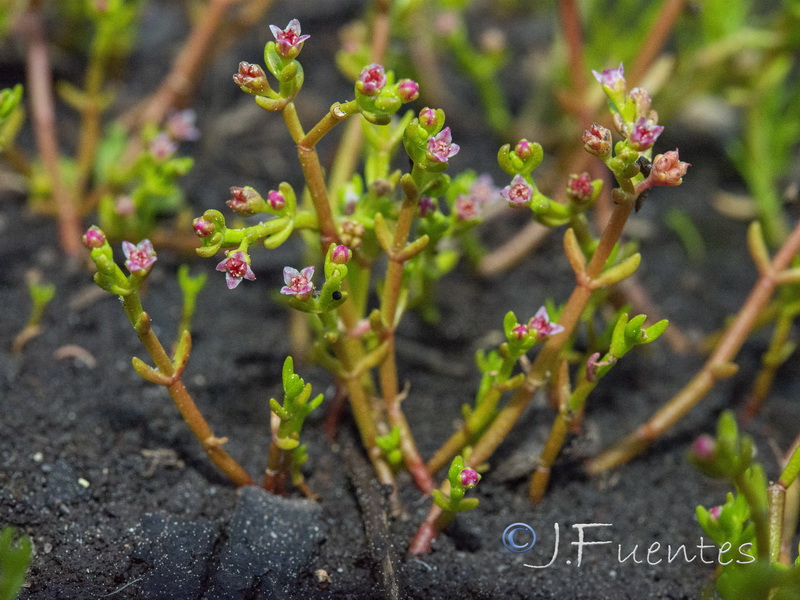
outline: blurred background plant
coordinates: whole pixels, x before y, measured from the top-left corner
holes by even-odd
[[[32,547],[31,540],[27,536],[17,537],[14,527],[5,527],[0,533],[0,600],[14,600],[25,581],[27,569],[31,559]]]
[[[64,0],[57,2],[20,0],[0,5],[0,35],[24,42],[25,93],[36,149],[31,157],[21,139],[26,110],[18,100],[22,91],[19,85],[3,90],[0,118],[0,154],[16,177],[4,177],[2,186],[24,190],[33,211],[58,216],[61,248],[70,256],[81,254],[82,221],[93,212],[111,239],[140,240],[150,235],[163,245],[189,250],[192,242],[185,197],[177,181],[192,168],[193,159],[177,155],[179,143],[198,139],[192,110],[188,110],[203,67],[224,44],[213,45],[234,29],[244,30],[258,20],[271,0],[213,0],[186,3],[192,27],[161,84],[131,110],[121,114],[116,91],[137,40],[140,22],[147,0]],[[53,86],[52,54],[55,47],[83,57],[85,63],[82,83],[59,78]],[[76,142],[63,143],[69,128],[63,124],[61,104],[71,108],[78,117]],[[166,234],[160,226],[165,216],[172,220]]]

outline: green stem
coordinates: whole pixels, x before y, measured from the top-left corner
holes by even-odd
[[[779,484],[773,484],[768,489],[768,553],[770,562],[778,562],[780,559],[783,535],[783,527],[786,496],[786,489]]]
[[[503,388],[493,384],[487,391],[475,400],[475,407],[460,429],[451,436],[437,451],[427,464],[428,472],[435,473],[445,466],[468,445],[475,440],[491,421],[496,414],[496,407],[502,396]],[[510,377],[512,370],[518,359],[510,355],[506,355],[496,378],[497,382],[504,382]]]
[[[763,504],[759,496],[759,491],[753,488],[751,479],[743,474],[739,474],[734,479],[734,483],[745,498],[750,509],[750,518],[754,525],[758,558],[765,560],[770,558],[772,545],[771,541],[773,537],[770,532],[770,511],[767,505]],[[780,533],[777,540],[778,554],[780,547]],[[781,508],[781,520],[783,510]]]

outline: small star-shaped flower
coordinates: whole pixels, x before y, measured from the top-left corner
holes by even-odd
[[[311,280],[315,270],[313,266],[309,266],[299,271],[291,267],[285,267],[283,271],[284,279],[286,285],[279,290],[282,294],[295,296],[299,300],[306,300],[313,294],[314,286]]]
[[[502,189],[500,193],[503,198],[508,201],[509,205],[517,208],[521,208],[529,205],[533,197],[533,188],[521,175],[517,174],[512,180],[511,184]]]
[[[383,66],[377,63],[373,63],[363,68],[359,76],[358,85],[358,90],[363,94],[369,96],[377,95],[387,83],[387,79]]]
[[[278,54],[285,58],[295,57],[300,50],[304,41],[309,39],[310,35],[301,35],[301,27],[298,19],[292,19],[288,24],[286,28],[282,30],[278,27],[274,25],[270,25],[270,29],[276,40],[276,46]]]
[[[226,282],[228,289],[235,289],[244,278],[251,281],[255,280],[255,276],[250,266],[250,260],[248,255],[244,251],[238,250],[233,252],[216,266],[216,271],[226,272]]]
[[[529,328],[536,333],[538,341],[564,331],[564,327],[556,323],[551,323],[550,318],[546,309],[543,305],[538,310],[534,316],[528,323]]]
[[[156,253],[150,240],[146,239],[136,245],[127,241],[122,242],[123,253],[126,259],[125,264],[128,270],[132,273],[143,275],[147,274],[156,260],[157,260]]]
[[[452,137],[450,127],[444,127],[437,135],[430,137],[428,141],[427,152],[428,157],[432,162],[447,163],[449,158],[453,157],[459,152],[460,148],[457,144],[452,144]]]

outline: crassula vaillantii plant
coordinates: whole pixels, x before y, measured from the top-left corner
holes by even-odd
[[[586,215],[603,192],[602,182],[582,173],[569,177],[563,202],[542,193],[532,174],[544,157],[542,146],[524,139],[499,149],[498,162],[510,179],[499,189],[488,179],[468,171],[452,177],[446,173],[461,150],[442,110],[426,107],[400,115],[403,105],[418,99],[419,85],[374,62],[365,65],[354,80],[352,99],[335,102],[319,122],[306,129],[297,110],[305,75],[299,57],[310,37],[294,19],[285,28],[271,27],[274,38],[264,47],[264,66],[243,61],[232,80],[264,110],[280,114],[294,140],[305,180],[302,195],[295,184],[284,182],[264,193],[248,185],[233,185],[227,205],[237,218],[233,227],[221,211],[211,207],[193,221],[200,257],[217,257],[216,270],[224,274],[224,286],[231,290],[246,282],[267,282],[291,308],[305,314],[313,337],[309,357],[329,370],[346,394],[366,451],[381,482],[395,487],[397,469],[406,468],[423,494],[433,494],[435,502],[410,550],[425,552],[440,529],[458,513],[475,507],[478,501],[463,496],[480,479],[475,469],[487,461],[537,389],[556,384],[559,390],[572,389],[565,359],[580,322],[600,306],[590,299],[634,273],[642,258],[636,251],[619,244],[625,220],[652,187],[679,185],[689,165],[679,159],[677,150],[653,156],[653,147],[663,129],[644,89],[627,89],[622,66],[595,74],[607,96],[618,140],[604,127],[594,124],[583,134],[584,149],[608,166],[616,181],[612,219],[597,238]],[[516,210],[529,210],[534,219],[549,227],[565,226],[564,249],[576,279],[576,288],[564,305],[550,304],[521,319],[510,311],[502,323],[505,340],[495,349],[477,353],[481,381],[473,405],[464,405],[463,426],[426,462],[422,457],[402,408],[394,332],[409,306],[431,307],[433,286],[459,259],[450,238],[468,252],[470,228],[479,222],[487,204],[500,202]],[[94,279],[103,289],[120,296],[126,313],[156,366],[134,359],[134,369],[147,380],[165,386],[211,459],[239,486],[254,481],[222,447],[225,439],[214,436],[180,379],[192,346],[188,330],[183,331],[172,358],[157,339],[139,299],[139,289],[156,262],[156,252],[150,240],[122,243],[127,276],[114,261],[106,233],[92,226],[83,238],[98,269]],[[568,425],[598,381],[634,346],[655,340],[666,328],[666,321],[645,327],[645,317],[618,314],[604,343],[602,336],[585,356],[574,390],[563,396],[554,428],[532,481],[532,498],[539,500]],[[305,416],[322,401],[295,372],[289,356],[283,371],[284,401],[271,400],[272,440],[264,486],[281,493],[290,481],[311,495],[299,470],[308,457],[300,440]],[[328,132],[346,119],[361,119],[364,132],[364,171],[341,180],[341,188],[330,189],[315,148]],[[251,255],[255,247],[278,248],[295,232],[313,233],[309,256],[319,255],[322,264],[287,265],[280,274],[262,274],[253,269]],[[443,487],[436,490],[434,475],[448,463],[451,471]],[[409,160],[407,169],[394,169],[392,159],[402,148]],[[527,372],[518,366],[536,346],[539,351]],[[177,122],[184,138],[194,137],[191,121]],[[377,292],[378,304],[371,306],[371,293]]]
[[[606,94],[617,135],[594,123],[583,135],[584,148],[609,168],[615,180],[612,217],[598,238],[586,216],[603,193],[603,182],[582,172],[568,177],[564,202],[543,194],[532,174],[545,157],[541,146],[525,139],[501,147],[496,158],[510,179],[498,189],[488,177],[468,171],[451,177],[447,172],[461,150],[442,110],[428,107],[402,113],[403,106],[419,97],[419,85],[376,62],[365,64],[354,80],[351,99],[335,102],[318,122],[306,128],[297,109],[306,75],[299,57],[311,38],[294,19],[285,28],[271,27],[274,39],[264,47],[264,65],[242,62],[232,80],[264,110],[281,115],[295,144],[305,184],[282,182],[266,193],[247,185],[233,185],[227,205],[237,218],[231,223],[221,211],[211,207],[193,221],[200,257],[214,257],[227,289],[266,282],[290,308],[304,314],[313,339],[307,356],[327,369],[347,397],[367,455],[381,483],[395,487],[397,470],[406,469],[419,489],[434,498],[430,513],[411,544],[412,553],[426,552],[439,531],[459,513],[476,507],[477,499],[464,496],[480,479],[476,469],[485,464],[537,390],[548,387],[560,390],[558,416],[531,483],[531,498],[539,501],[568,427],[599,380],[633,347],[656,340],[666,327],[666,320],[646,326],[644,317],[619,312],[585,354],[573,389],[565,357],[578,351],[571,343],[581,323],[591,318],[602,303],[603,291],[633,274],[642,260],[633,247],[620,245],[623,225],[653,187],[679,185],[688,168],[675,150],[653,156],[653,147],[663,130],[646,91],[639,88],[628,90],[622,66],[594,74]],[[426,462],[421,455],[401,404],[402,397],[394,334],[405,312],[415,305],[434,318],[433,286],[474,243],[469,233],[491,203],[525,211],[548,228],[565,226],[564,249],[577,284],[565,304],[549,303],[523,318],[509,311],[502,324],[504,340],[497,348],[476,355],[481,381],[473,403],[463,407],[463,426]],[[83,237],[97,267],[96,283],[122,298],[125,311],[156,366],[134,359],[134,367],[143,378],[166,387],[211,459],[239,486],[254,481],[222,447],[225,439],[213,436],[181,380],[192,340],[184,330],[171,358],[156,337],[139,299],[139,290],[157,258],[151,241],[122,242],[128,276],[115,264],[105,232],[93,226]],[[305,417],[323,401],[294,371],[293,359],[287,356],[283,371],[284,401],[271,400],[272,436],[264,487],[282,493],[289,481],[311,496],[300,469],[309,457],[300,441]],[[362,122],[364,170],[339,179],[332,188],[317,154],[317,145],[334,127],[351,118]],[[298,231],[309,241],[306,264],[286,265],[281,273],[259,273],[251,264],[256,247],[277,248]],[[406,169],[393,168],[393,159],[402,149],[408,158]],[[448,479],[438,490],[433,477],[448,464]],[[519,368],[533,350],[539,350],[528,369]]]

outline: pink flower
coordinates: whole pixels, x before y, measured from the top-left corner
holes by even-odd
[[[181,111],[175,111],[170,114],[167,119],[166,128],[167,132],[173,140],[180,141],[194,141],[198,139],[200,135],[200,130],[195,126],[196,116],[195,110],[190,109],[186,109]]]
[[[593,70],[592,72],[599,83],[603,86],[608,88],[614,92],[624,92],[626,86],[626,82],[624,76],[624,68],[621,62],[619,67],[614,69],[605,69],[600,73]]]
[[[676,149],[656,156],[653,161],[649,178],[653,182],[652,185],[674,186],[682,184],[682,178],[686,173],[691,164],[680,161],[678,150]]]
[[[363,94],[369,96],[373,96],[378,94],[383,89],[386,84],[387,80],[383,66],[377,63],[373,63],[363,68],[361,72],[357,84],[358,90]]]
[[[352,253],[348,247],[343,245],[338,245],[334,247],[331,256],[331,262],[338,264],[346,264],[352,258]]]
[[[311,280],[315,270],[313,266],[309,266],[299,271],[291,267],[285,267],[283,271],[285,286],[281,288],[280,293],[287,295],[293,295],[299,300],[305,300],[309,298],[313,292],[314,286]]]
[[[645,117],[640,117],[633,126],[633,129],[628,138],[628,144],[634,149],[638,151],[643,151],[651,148],[659,136],[664,130],[663,126],[656,125],[653,120]]]
[[[216,271],[226,272],[226,282],[228,289],[233,289],[237,287],[243,278],[251,281],[255,280],[255,276],[250,266],[250,258],[248,254],[241,250],[237,250],[229,255],[216,266]]]
[[[271,190],[268,194],[267,199],[270,205],[273,210],[281,210],[285,207],[286,203],[285,198],[282,193],[276,190]]]
[[[484,205],[492,202],[498,199],[499,195],[498,189],[494,184],[492,177],[487,172],[479,176],[472,185],[470,189],[470,196],[480,205]]]
[[[541,340],[561,332],[564,330],[563,326],[556,323],[551,323],[550,318],[546,309],[543,305],[538,310],[534,316],[528,323],[529,328],[536,333],[537,340]]]
[[[717,505],[708,510],[710,516],[715,520],[718,520],[722,512],[722,506]]]
[[[531,203],[534,191],[532,186],[526,182],[522,175],[516,174],[512,180],[511,184],[502,189],[500,193],[503,198],[508,201],[509,206],[520,208],[527,206]]]
[[[410,102],[416,100],[419,96],[419,87],[418,83],[410,79],[403,79],[398,82],[396,89],[399,96],[404,103]]]
[[[150,143],[149,150],[152,156],[159,162],[163,161],[171,157],[177,151],[177,145],[166,132],[162,132],[155,137]]]
[[[303,42],[309,38],[309,35],[301,35],[301,27],[298,19],[292,19],[284,30],[274,25],[270,25],[270,29],[276,41],[276,47],[278,54],[284,58],[295,58],[302,48]]]
[[[234,82],[241,88],[248,93],[253,94],[258,94],[268,89],[268,84],[266,74],[261,66],[257,64],[253,64],[243,61],[239,63],[238,72],[233,75]]]
[[[604,159],[610,156],[612,139],[610,130],[595,123],[590,128],[584,132],[582,140],[585,148],[588,152],[602,159]]]
[[[201,238],[206,238],[213,234],[215,230],[215,225],[211,222],[201,217],[199,217],[194,220],[193,225],[193,229],[196,235]]]
[[[454,206],[454,210],[458,221],[468,221],[478,219],[481,214],[481,208],[472,195],[459,195],[456,200]]]
[[[136,207],[132,198],[127,195],[122,195],[117,197],[114,203],[114,210],[116,214],[122,217],[127,217],[133,215],[136,211]]]
[[[511,330],[512,334],[519,340],[523,339],[529,335],[530,331],[527,325],[523,324],[516,324]]]
[[[123,253],[126,259],[125,264],[128,270],[133,274],[146,275],[149,271],[154,263],[157,259],[153,246],[149,239],[144,239],[139,244],[135,245],[127,241],[122,242]]]
[[[460,482],[462,486],[468,489],[473,488],[478,483],[481,478],[480,474],[474,469],[470,468],[465,468],[460,472],[459,477]]]
[[[594,191],[589,173],[585,172],[584,173],[571,175],[567,185],[567,196],[573,201],[581,204],[590,200]]]
[[[82,238],[84,246],[89,250],[102,247],[106,241],[106,237],[103,231],[98,226],[91,226],[85,233]]]
[[[436,200],[429,196],[422,196],[419,201],[418,208],[420,217],[425,217],[430,214],[431,214],[436,210],[437,206]]]
[[[441,163],[447,163],[448,159],[456,155],[461,148],[457,145],[452,143],[452,137],[450,127],[445,127],[440,133],[435,136],[430,137],[428,141],[427,156],[431,161]]]

